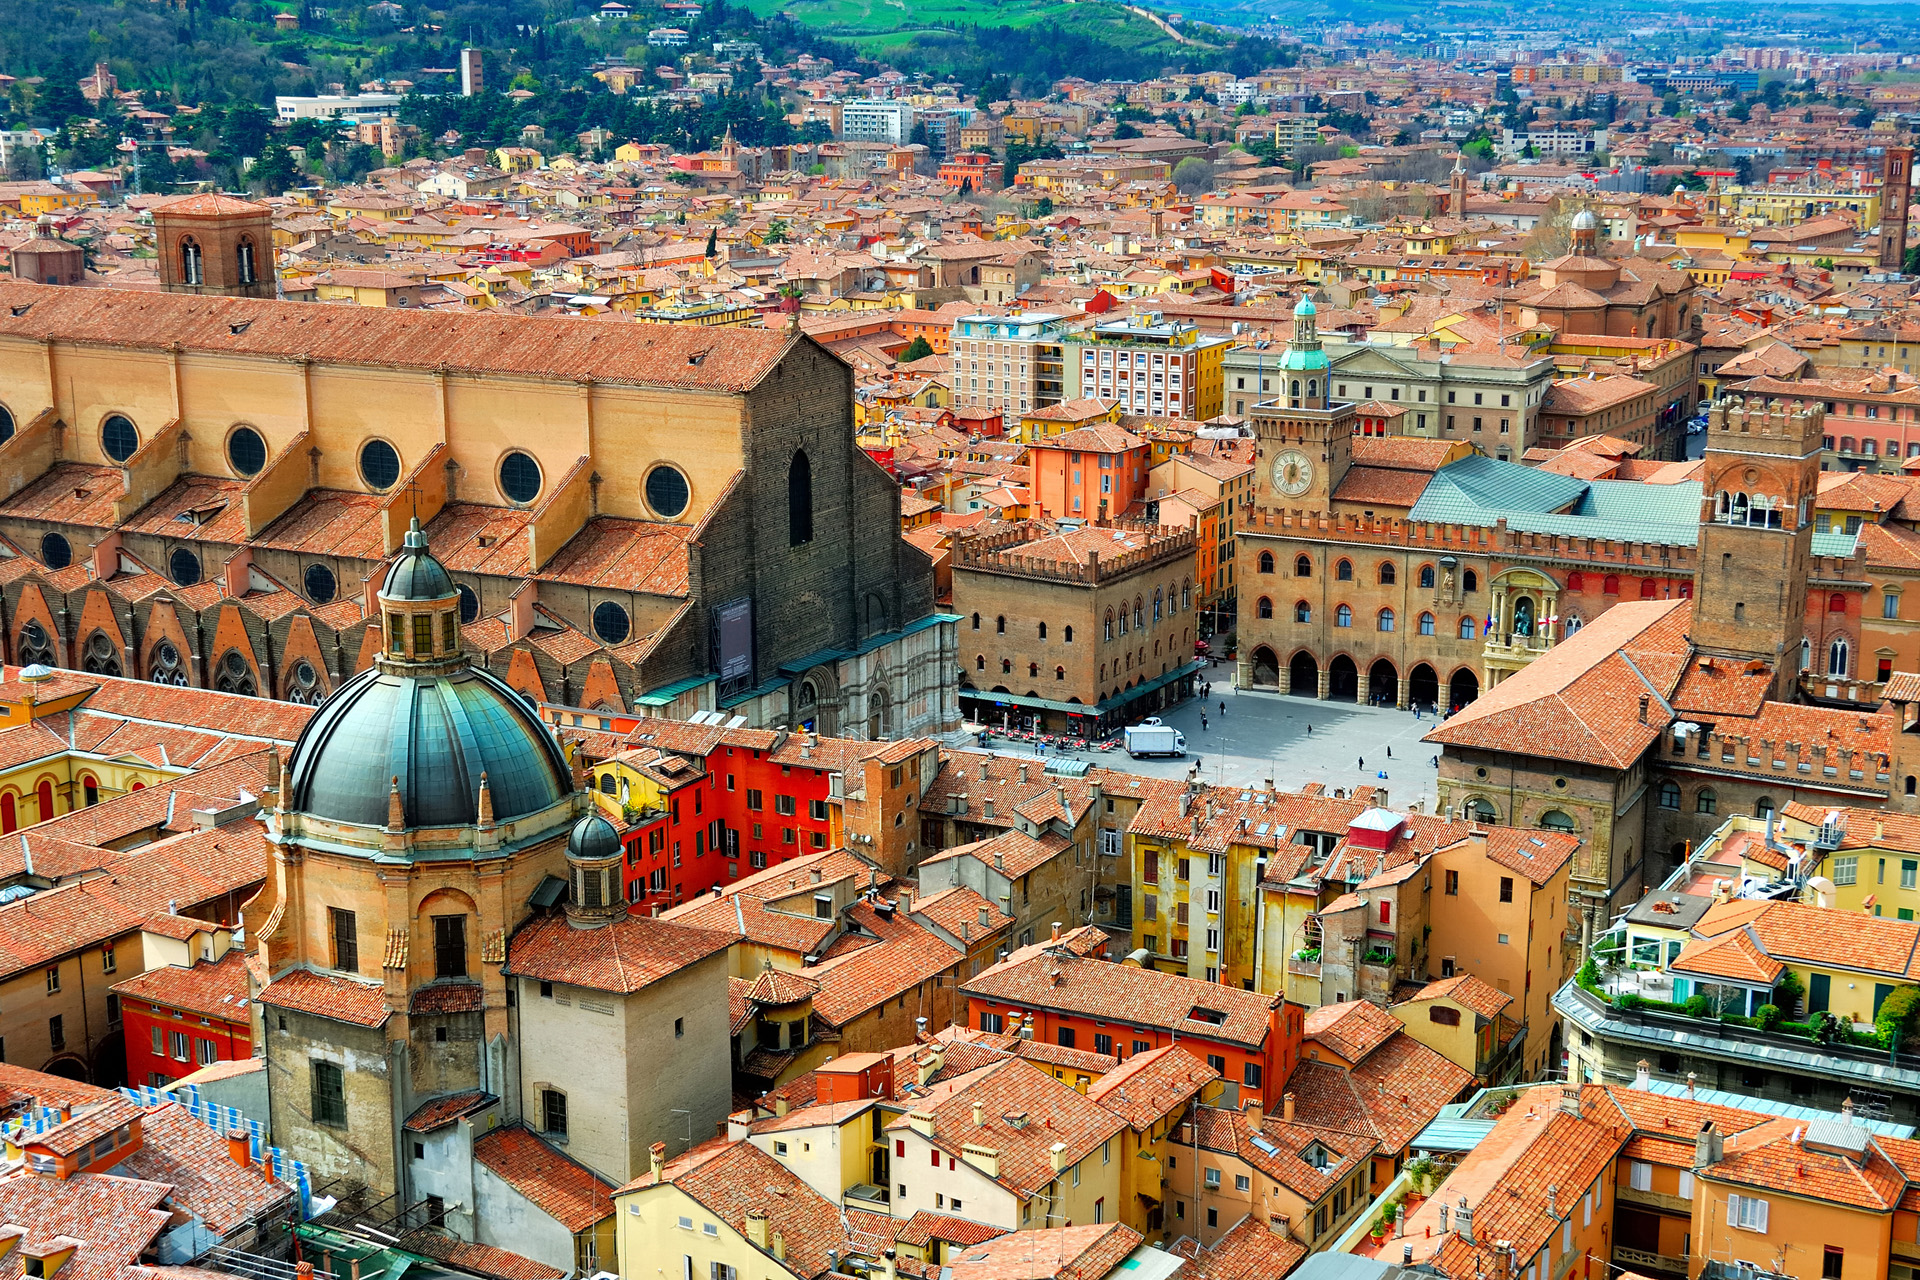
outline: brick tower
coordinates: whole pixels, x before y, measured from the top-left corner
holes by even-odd
[[[1704,463],[1699,559],[1691,640],[1705,653],[1769,661],[1776,668],[1771,697],[1789,700],[1799,665],[1824,416],[1821,405],[1766,406],[1729,397],[1711,405]]]
[[[155,205],[153,213],[161,285],[168,292],[271,299],[277,296],[271,214],[268,206],[217,193],[202,193]]]
[[[1885,153],[1883,175],[1878,264],[1882,271],[1898,273],[1903,269],[1908,226],[1908,215],[1912,197],[1912,147],[1887,147]]]
[[[1453,217],[1462,219],[1466,218],[1466,206],[1468,186],[1468,175],[1464,167],[1464,154],[1456,155],[1456,161],[1450,176],[1450,185],[1448,213]]]

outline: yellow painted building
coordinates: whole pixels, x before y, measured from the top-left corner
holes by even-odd
[[[63,209],[95,206],[100,203],[98,195],[90,191],[71,191],[63,189],[24,191],[18,199],[23,218],[32,218]]]

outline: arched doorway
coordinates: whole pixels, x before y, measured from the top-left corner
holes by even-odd
[[[1318,698],[1319,671],[1316,661],[1310,653],[1303,651],[1295,654],[1290,661],[1290,693],[1310,698]]]
[[[1479,685],[1477,676],[1469,669],[1463,668],[1454,673],[1449,682],[1449,710],[1456,710],[1476,700],[1478,695]]]
[[[1257,646],[1252,655],[1252,684],[1256,687],[1278,687],[1278,660],[1273,650],[1266,646]]]
[[[74,1054],[64,1054],[44,1063],[40,1070],[47,1074],[67,1079],[83,1082],[89,1082],[88,1068],[85,1061]]]
[[[1345,654],[1333,658],[1329,668],[1329,684],[1328,699],[1334,701],[1356,702],[1358,694],[1358,672],[1355,662]]]
[[[1429,664],[1423,662],[1415,666],[1409,674],[1409,703],[1415,707],[1437,707],[1439,699],[1439,684],[1437,674]]]
[[[1377,705],[1395,706],[1398,699],[1398,672],[1391,662],[1383,658],[1375,661],[1369,669],[1369,701]]]

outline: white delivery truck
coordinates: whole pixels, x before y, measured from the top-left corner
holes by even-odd
[[[1148,756],[1182,757],[1187,753],[1184,736],[1171,727],[1163,724],[1156,716],[1135,725],[1126,727],[1124,731],[1124,746],[1129,755],[1136,758]]]

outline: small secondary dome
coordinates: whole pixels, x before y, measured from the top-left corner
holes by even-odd
[[[1297,318],[1304,318],[1316,315],[1317,311],[1310,297],[1303,296],[1294,308],[1293,315]]]
[[[1597,220],[1591,210],[1581,210],[1571,220],[1570,229],[1578,231],[1597,229]]]
[[[569,836],[567,848],[569,857],[589,861],[619,857],[622,852],[619,836],[612,824],[601,816],[595,814],[581,818],[573,827]]]

